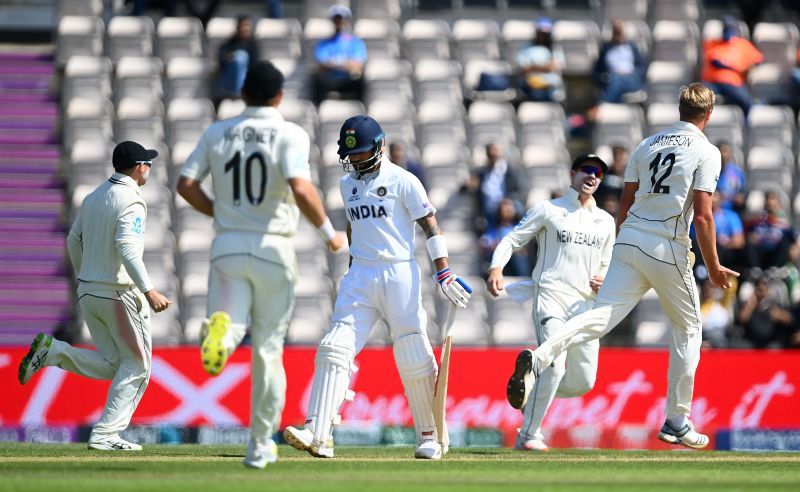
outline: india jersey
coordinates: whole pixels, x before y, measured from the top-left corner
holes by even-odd
[[[629,229],[679,242],[688,248],[691,244],[688,232],[693,218],[693,190],[699,190],[713,193],[720,175],[721,163],[720,152],[694,124],[680,121],[667,129],[645,139],[633,153],[625,172],[625,181],[638,183],[635,200],[620,231],[620,237]]]
[[[392,262],[409,261],[414,258],[415,221],[437,211],[430,203],[421,182],[414,175],[383,157],[380,170],[365,181],[355,179],[346,174],[339,183],[346,215],[351,227],[350,255],[355,259]]]
[[[534,238],[538,240],[538,257],[531,276],[539,287],[586,299],[594,298],[594,293],[589,284],[591,277],[597,275],[604,276],[608,268],[614,243],[615,229],[614,219],[606,212],[596,206],[593,198],[583,207],[578,198],[578,192],[571,187],[563,197],[538,203],[531,208],[513,230],[503,238],[492,259],[491,267],[502,267],[507,262],[512,250],[517,250]]]

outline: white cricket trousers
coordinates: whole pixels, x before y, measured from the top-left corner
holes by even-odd
[[[145,298],[137,288],[124,290],[110,291],[93,291],[81,293],[79,299],[80,309],[97,350],[77,348],[65,342],[54,339],[46,363],[89,378],[111,381],[106,403],[102,413],[92,432],[92,437],[117,434],[127,428],[148,384],[150,378],[152,353],[150,325],[150,308]]]
[[[591,390],[595,383],[598,364],[599,340],[595,339],[575,345],[564,351],[553,361],[551,369],[543,373],[536,380],[523,412],[525,417],[519,433],[528,439],[543,439],[542,422],[555,397],[565,398],[581,396]],[[591,308],[594,301],[580,299],[547,289],[537,289],[532,315],[534,328],[540,345],[561,331],[568,319]]]
[[[225,311],[231,317],[231,327],[224,341],[230,354],[234,351],[245,335],[247,324],[251,326],[252,354],[251,359],[251,432],[253,438],[263,439],[270,438],[279,428],[281,415],[285,404],[286,377],[282,359],[284,343],[294,306],[294,276],[287,266],[250,255],[239,254],[220,257],[212,260],[209,275],[208,316],[217,311]]]
[[[653,288],[658,295],[662,309],[672,323],[666,409],[666,418],[689,416],[693,393],[695,372],[699,361],[701,340],[701,320],[699,314],[699,298],[693,275],[688,251],[684,246],[672,242],[664,243],[675,263],[656,259],[638,247],[619,243],[615,245],[609,269],[594,304],[594,308],[569,320],[560,331],[549,339],[535,351],[540,367],[545,367],[563,352],[578,344],[600,338],[616,326],[636,305],[649,288]]]

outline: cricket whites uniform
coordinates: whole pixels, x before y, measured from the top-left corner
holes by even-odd
[[[581,343],[601,337],[616,326],[635,306],[648,289],[653,288],[658,295],[663,310],[672,323],[666,418],[689,417],[695,374],[700,355],[701,329],[698,294],[692,272],[692,256],[688,231],[693,218],[693,191],[714,192],[721,167],[720,153],[696,126],[687,122],[677,122],[669,128],[644,140],[633,153],[625,173],[625,182],[639,183],[635,199],[617,237],[609,269],[592,310],[570,319],[559,333],[549,339],[534,352],[539,367],[545,367],[563,352]]]
[[[426,315],[421,303],[421,272],[414,258],[415,223],[419,219],[436,212],[419,180],[413,175],[383,157],[380,170],[364,180],[357,180],[346,174],[341,180],[340,187],[346,215],[351,228],[350,252],[352,265],[340,282],[330,329],[319,345],[316,360],[316,371],[309,404],[306,427],[313,431],[315,443],[324,443],[328,440],[340,406],[347,396],[351,373],[356,370],[353,360],[363,347],[374,324],[383,317],[391,328],[395,361],[403,383],[419,441],[437,438],[432,408],[433,389],[437,367],[426,332]]]
[[[506,235],[495,250],[490,267],[504,268],[512,253],[536,237],[539,255],[532,273],[533,324],[540,345],[562,330],[568,319],[591,308],[595,295],[588,282],[595,275],[604,276],[609,266],[615,233],[615,225],[612,217],[597,206],[592,197],[582,206],[575,189],[569,188],[563,197],[539,203],[530,209],[516,227]],[[520,432],[522,439],[543,439],[541,425],[547,410],[555,397],[573,397],[582,395],[592,389],[597,372],[599,340],[591,340],[573,346],[554,359],[552,368],[537,379],[524,408],[524,419]],[[514,295],[515,283],[506,288],[515,300],[525,300]],[[525,288],[531,281],[521,282]]]
[[[251,431],[254,438],[268,439],[277,431],[285,402],[286,378],[282,362],[282,351],[294,304],[294,289],[297,279],[297,265],[291,237],[296,233],[300,213],[287,180],[291,178],[311,179],[308,157],[310,145],[308,134],[296,124],[285,121],[276,108],[249,106],[240,116],[217,122],[208,128],[181,170],[181,176],[200,181],[211,174],[214,197],[214,227],[216,235],[211,248],[211,265],[209,277],[207,315],[221,310],[230,316],[230,328],[222,341],[231,354],[246,334],[246,326],[250,323],[253,349],[252,370]]]
[[[105,406],[99,419],[93,428],[90,442],[117,434],[127,428],[134,412],[146,389],[150,376],[152,352],[150,325],[150,308],[142,293],[153,289],[142,260],[146,215],[146,206],[137,183],[125,174],[115,173],[85,198],[69,233],[67,244],[70,258],[77,276],[79,306],[97,350],[91,350],[74,347],[65,342],[53,339],[45,364],[95,379],[112,380]]]

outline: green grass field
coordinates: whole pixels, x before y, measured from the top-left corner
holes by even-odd
[[[523,454],[507,449],[454,449],[440,462],[413,460],[411,448],[339,447],[333,460],[315,459],[282,445],[279,462],[262,471],[246,469],[240,464],[245,452],[243,446],[148,445],[144,452],[127,454],[90,451],[80,444],[52,445],[0,443],[0,491],[158,490],[187,492],[300,491],[328,492],[365,490],[386,491],[405,490],[430,491],[492,490],[537,492],[555,490],[638,490],[723,491],[750,490],[800,490],[800,453],[667,452],[627,451],[552,451],[547,454]]]

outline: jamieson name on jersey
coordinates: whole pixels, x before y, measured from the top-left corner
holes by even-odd
[[[593,235],[578,231],[564,230],[558,230],[556,236],[558,243],[570,243],[578,245],[583,245],[600,249],[603,244],[603,238],[599,235]]]
[[[373,218],[379,218],[388,216],[387,212],[383,205],[359,205],[361,206],[348,207],[347,212],[351,222],[364,219]]]

